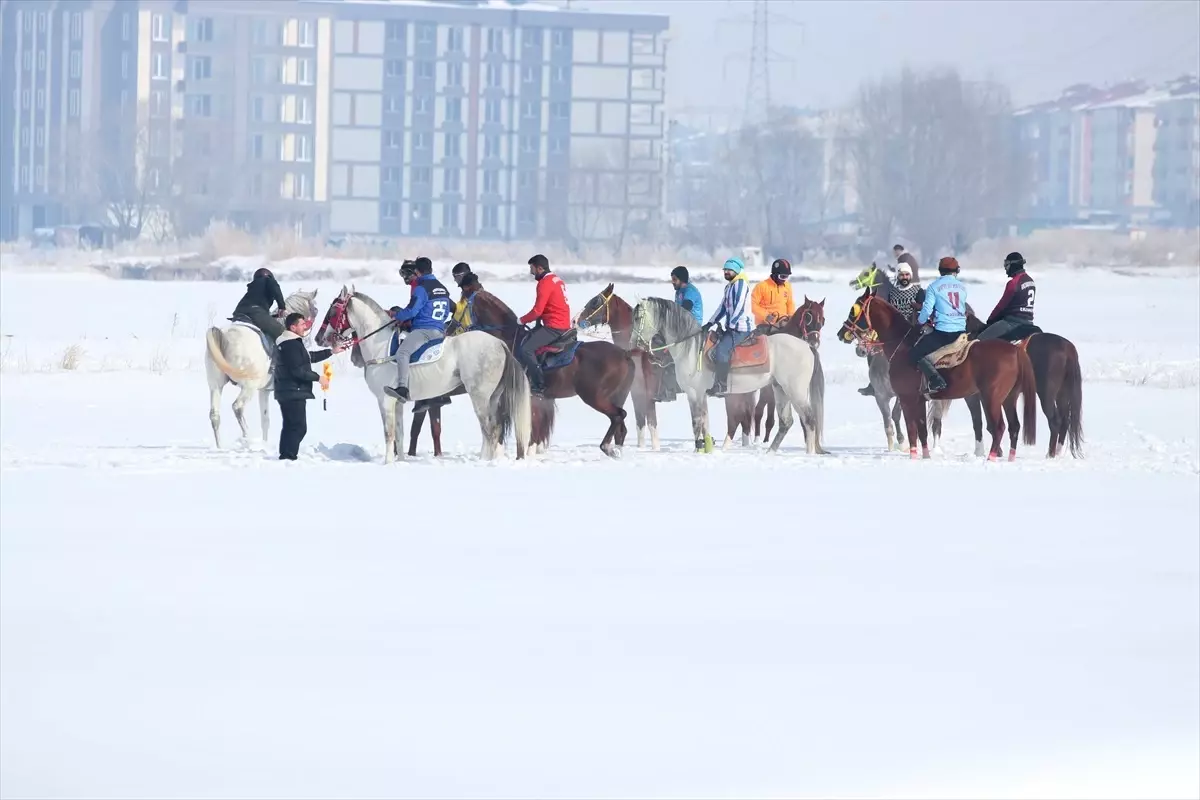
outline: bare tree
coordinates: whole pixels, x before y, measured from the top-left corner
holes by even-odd
[[[73,135],[68,142],[68,150],[75,165],[69,168],[68,184],[75,187],[77,207],[102,217],[115,228],[118,239],[136,239],[141,235],[156,194],[164,193],[171,181],[164,172],[169,166],[169,142],[164,153],[157,153],[165,146],[152,139],[150,127],[144,115],[137,115],[140,121],[117,125],[109,124]]]
[[[979,237],[987,220],[1012,212],[1020,193],[1020,177],[1011,136],[1011,108],[1007,90],[994,84],[965,82],[954,70],[938,70],[922,75],[906,69],[899,77],[862,86],[857,100],[851,142],[861,213],[878,247],[887,247],[896,227],[917,243],[924,257],[931,258],[950,245],[965,246]]]
[[[624,143],[618,140],[600,140],[580,147],[572,152],[568,192],[567,226],[570,236],[578,242],[595,241],[606,242],[619,252],[628,231],[629,213],[625,183],[627,179],[625,168]]]

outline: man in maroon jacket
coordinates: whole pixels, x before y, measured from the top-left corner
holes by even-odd
[[[987,321],[987,327],[978,335],[977,340],[1006,338],[1008,334],[1019,328],[1033,324],[1036,289],[1033,279],[1025,272],[1024,266],[1026,262],[1019,252],[1012,252],[1005,258],[1004,269],[1010,278],[999,301]]]

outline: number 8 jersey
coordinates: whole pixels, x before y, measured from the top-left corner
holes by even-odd
[[[966,331],[966,314],[967,292],[965,286],[953,275],[942,275],[926,287],[925,298],[918,316],[918,324],[922,325],[929,321],[932,313],[934,317],[934,328],[941,332],[960,333]]]

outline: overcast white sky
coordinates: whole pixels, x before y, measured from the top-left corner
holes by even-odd
[[[995,77],[1009,86],[1018,105],[1054,98],[1071,83],[1106,84],[1133,77],[1156,81],[1200,72],[1200,0],[806,0],[770,0],[769,9],[780,17],[771,26],[771,47],[795,63],[777,62],[771,68],[772,103],[828,108],[848,102],[860,82],[899,70],[903,66],[955,65],[969,78]],[[574,0],[573,7],[599,10],[662,13],[672,18],[668,73],[668,100],[673,116],[686,110],[729,109],[740,113],[746,86],[747,55],[751,41],[751,0]],[[783,16],[804,24],[802,28],[784,23]]]

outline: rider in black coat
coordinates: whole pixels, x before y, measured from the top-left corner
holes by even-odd
[[[273,301],[277,306],[279,311],[285,310],[285,300],[280,286],[270,270],[264,267],[256,271],[251,282],[246,285],[246,291],[234,310],[235,317],[240,315],[246,317],[273,341],[283,335],[285,326],[269,313]]]

